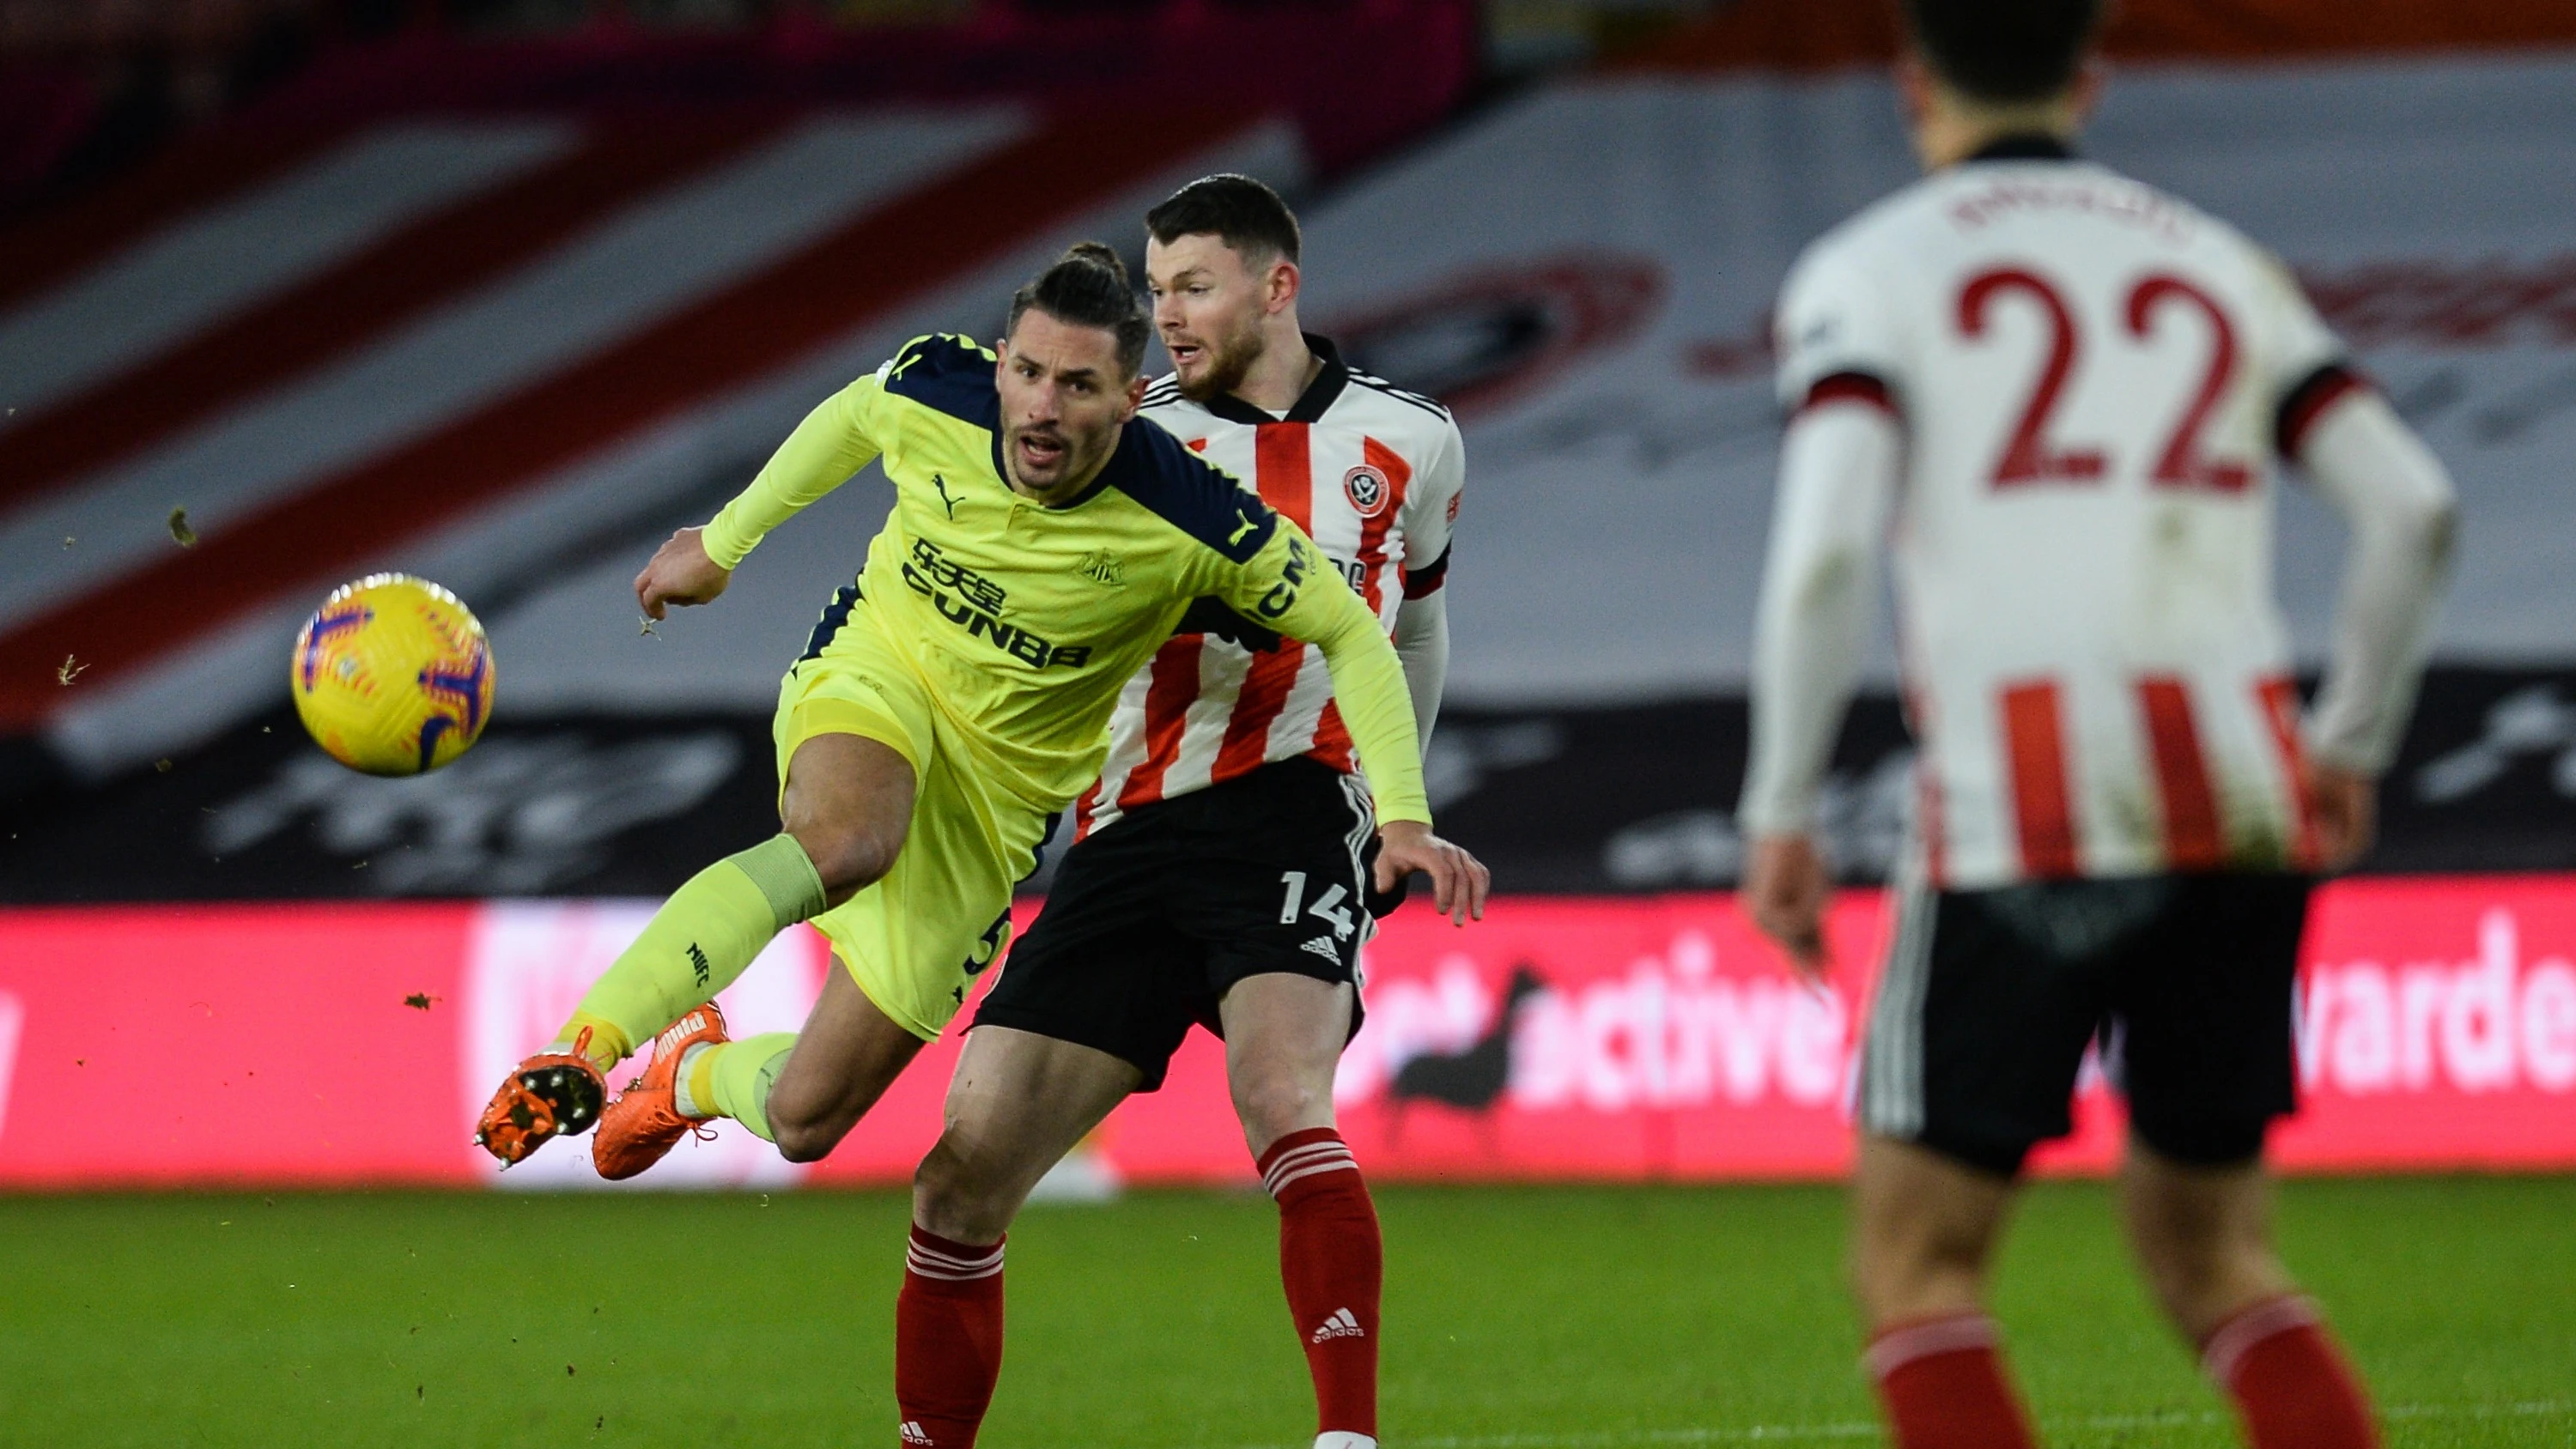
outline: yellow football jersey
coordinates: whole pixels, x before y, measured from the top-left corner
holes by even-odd
[[[767,532],[880,456],[897,492],[896,506],[871,545],[853,592],[926,680],[936,701],[1019,795],[1057,809],[1090,783],[1106,754],[1108,721],[1119,694],[1197,599],[1212,598],[1277,634],[1319,645],[1383,820],[1428,821],[1413,715],[1398,661],[1376,619],[1299,528],[1157,426],[1131,422],[1098,478],[1076,499],[1051,508],[1012,490],[1002,469],[995,355],[962,337],[917,338],[882,367],[816,407],[749,486],[706,527],[703,543],[715,563],[732,569]]]

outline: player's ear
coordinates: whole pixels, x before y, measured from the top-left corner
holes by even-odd
[[[1266,288],[1265,311],[1274,314],[1294,304],[1302,288],[1302,275],[1297,263],[1282,257],[1275,260],[1268,271]]]
[[[1132,420],[1140,409],[1142,400],[1149,386],[1149,380],[1141,370],[1129,383],[1120,423]]]

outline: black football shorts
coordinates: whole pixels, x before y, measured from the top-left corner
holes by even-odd
[[[1145,1076],[1139,1091],[1155,1091],[1193,1023],[1221,1035],[1217,1004],[1236,982],[1258,974],[1289,973],[1358,986],[1358,951],[1371,929],[1366,875],[1378,849],[1372,806],[1360,781],[1303,757],[1267,764],[1241,777],[1133,810],[1067,849],[1040,916],[1012,947],[973,1024],[1022,1030],[1095,1048],[1132,1062]],[[1351,1032],[1360,1019],[1355,989]]]
[[[2086,1046],[2099,1039],[2105,1071],[2126,1098],[2135,1137],[2163,1156],[2195,1166],[2235,1165],[2257,1159],[2270,1121],[2295,1109],[2292,991],[2311,881],[2289,874],[2210,873],[2032,883],[1982,891],[1900,891],[1895,937],[1869,1019],[1859,1084],[1858,1118],[1865,1132],[1916,1143],[1971,1166],[2007,1176],[2018,1172],[2033,1145],[2071,1132],[2070,1100]]]

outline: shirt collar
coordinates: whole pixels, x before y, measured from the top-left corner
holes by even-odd
[[[2075,160],[2078,155],[2066,141],[2045,133],[2031,132],[2009,134],[1994,139],[1966,158],[1968,162],[2050,160]]]
[[[1211,414],[1226,421],[1255,426],[1279,422],[1312,423],[1319,421],[1347,387],[1351,373],[1332,341],[1314,333],[1301,334],[1307,347],[1324,365],[1283,418],[1274,415],[1228,392],[1203,404]]]

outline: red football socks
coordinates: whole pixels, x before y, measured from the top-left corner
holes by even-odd
[[[1281,1136],[1258,1160],[1261,1179],[1281,1209],[1281,1269],[1287,1300],[1310,1367],[1318,1406],[1318,1433],[1346,1432],[1374,1438],[1376,1433],[1377,1341],[1383,1269],[1381,1231],[1364,1181],[1342,1138],[1330,1128],[1313,1128]]]
[[[2205,1371],[2234,1398],[2249,1439],[2255,1449],[2374,1449],[2379,1442],[2364,1391],[2330,1338],[2312,1303],[2292,1294],[2258,1303],[2229,1318],[2202,1345]]]
[[[900,1443],[913,1449],[971,1449],[994,1392],[1002,1359],[1004,1315],[1002,1243],[979,1246],[952,1242],[913,1226],[911,1231],[905,1275],[897,1306],[896,1391],[901,1420]]]
[[[1866,1352],[1865,1363],[1878,1390],[1897,1449],[2035,1449],[2036,1436],[2006,1379],[1993,1320],[1980,1313],[1963,1313],[1900,1324],[1877,1333]]]

